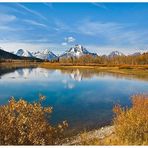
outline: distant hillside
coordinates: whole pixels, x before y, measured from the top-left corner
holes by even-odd
[[[18,56],[8,52],[1,49],[0,50],[0,60],[13,59],[20,59],[22,58]]]
[[[31,57],[21,57],[16,55],[12,53],[10,53],[6,51],[4,51],[4,50],[0,48],[0,60],[33,60],[42,61],[42,60],[37,58]]]

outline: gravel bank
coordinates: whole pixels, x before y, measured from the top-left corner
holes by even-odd
[[[107,127],[103,127],[99,129],[87,132],[86,131],[87,137],[86,141],[87,140],[90,140],[95,138],[100,139],[100,140],[105,138],[113,134],[114,132],[114,126],[105,126]],[[66,139],[63,145],[79,145],[80,141],[81,141],[81,137],[79,133],[78,135],[71,137],[70,139]]]

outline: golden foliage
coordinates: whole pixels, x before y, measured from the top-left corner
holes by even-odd
[[[114,109],[114,113],[115,111],[116,116],[114,119],[115,131],[116,135],[118,138],[120,143],[128,145],[148,145],[148,96],[144,95],[136,95],[132,97],[132,107],[130,108],[121,108],[118,104]]]
[[[20,99],[19,101],[15,101],[15,99],[11,98],[8,104],[0,107],[0,145],[48,145],[59,144],[61,136],[62,137],[63,130],[68,126],[66,121],[61,124],[60,124],[55,127],[51,126],[48,119],[50,116],[52,112],[52,108],[50,107],[42,107],[41,102],[40,102],[42,100],[46,99],[42,96],[40,96],[40,101],[38,102],[39,103],[28,103],[27,101]]]
[[[115,116],[113,120],[114,131],[111,135],[107,136],[102,139],[101,139],[98,137],[100,136],[91,138],[92,136],[88,133],[84,133],[80,135],[80,138],[79,145],[148,145],[148,96],[146,95],[136,95],[132,97],[132,104],[131,108],[122,108],[120,105],[116,105],[113,110],[115,112]]]

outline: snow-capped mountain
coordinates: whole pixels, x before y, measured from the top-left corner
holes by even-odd
[[[0,46],[0,60],[3,59],[20,59],[22,58],[12,53],[6,51],[2,48]]]
[[[137,52],[130,55],[131,56],[138,56],[142,54],[139,52]]]
[[[20,49],[15,52],[13,52],[15,55],[25,57],[33,57],[31,53],[27,50],[24,49]]]
[[[39,51],[32,53],[33,56],[40,59],[47,60],[54,60],[58,58],[56,55],[47,49],[46,49],[42,51]]]
[[[80,45],[75,45],[75,46],[71,48],[60,56],[60,58],[65,58],[74,57],[78,58],[84,55],[88,55],[97,56],[97,54],[95,53],[90,53],[90,52],[86,50],[87,49]]]
[[[124,56],[124,54],[118,51],[114,51],[112,52],[107,56],[111,58],[118,56]]]

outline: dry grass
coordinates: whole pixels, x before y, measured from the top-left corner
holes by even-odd
[[[72,70],[77,69],[84,70],[82,69],[92,70],[97,73],[102,72],[106,72],[111,73],[120,74],[124,76],[132,76],[139,79],[148,80],[148,65],[111,65],[99,64],[95,64],[91,63],[83,65],[84,64],[79,65],[78,63],[77,65],[70,63],[54,63],[44,62],[38,65],[38,66],[42,68],[52,69],[67,70],[74,69]]]
[[[27,68],[32,67],[37,67],[40,63],[41,62],[31,61],[27,60],[29,61],[21,60],[12,60],[14,61],[10,61],[0,62],[0,68],[6,68],[4,69],[9,68],[16,68],[27,67],[25,68],[29,67]]]

